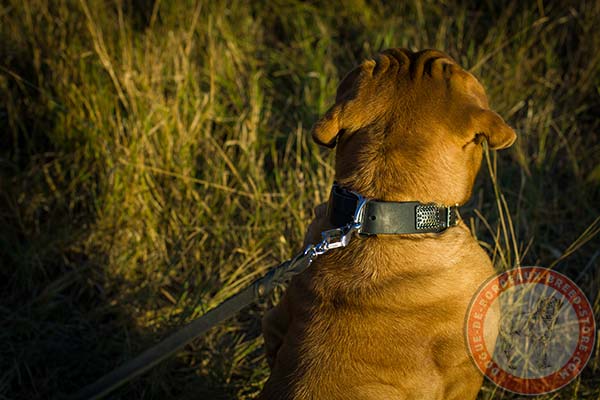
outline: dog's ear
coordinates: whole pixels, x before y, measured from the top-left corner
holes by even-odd
[[[336,98],[336,102],[315,124],[312,129],[311,134],[315,142],[321,145],[331,148],[335,147],[339,135],[344,129],[353,130],[359,128],[365,117],[363,113],[355,113],[351,112],[344,114],[345,109],[352,108],[350,103],[356,102],[361,84],[365,83],[363,73],[376,64],[372,61],[367,61],[355,68],[346,75],[338,86]]]
[[[334,106],[330,108],[322,118],[313,125],[311,134],[314,141],[319,144],[331,148],[335,148],[337,137],[341,129],[340,127],[341,105],[336,103]]]
[[[473,120],[475,133],[482,134],[486,137],[490,148],[498,150],[510,147],[516,139],[516,133],[502,118],[502,117],[492,110],[479,108],[473,111]]]

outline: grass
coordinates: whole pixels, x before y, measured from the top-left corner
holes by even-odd
[[[551,266],[577,281],[600,316],[600,220],[600,5],[595,1],[551,2],[454,2],[414,1],[390,5],[356,0],[342,4],[292,1],[255,2],[11,0],[0,5],[0,291],[0,399],[60,398],[79,389],[203,313],[299,249],[313,207],[326,199],[333,176],[331,153],[314,145],[306,132],[331,103],[339,80],[357,62],[389,47],[442,48],[483,80],[492,104],[518,132],[519,140],[508,152],[488,153],[472,199],[462,213],[501,271],[516,264]],[[175,357],[115,393],[113,398],[254,398],[268,375],[258,321],[268,304],[257,304],[190,344]],[[600,399],[600,347],[577,381],[544,399]],[[517,398],[488,384],[481,390],[481,399]]]

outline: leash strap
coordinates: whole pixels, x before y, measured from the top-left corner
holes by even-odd
[[[88,385],[75,395],[72,399],[85,400],[102,398],[129,381],[147,371],[171,356],[187,343],[206,332],[210,328],[229,318],[256,299],[256,282],[227,300],[197,319],[182,328],[153,347],[147,350],[128,362],[107,374],[92,384]]]
[[[229,318],[246,306],[266,296],[277,286],[283,284],[296,275],[307,269],[317,257],[333,249],[346,246],[360,226],[352,221],[341,228],[333,229],[322,233],[323,240],[315,245],[308,245],[305,250],[289,260],[272,269],[263,277],[253,282],[250,286],[226,300],[218,306],[182,328],[153,347],[89,385],[85,387],[72,398],[79,400],[96,400],[104,397],[137,376],[142,374],[174,354],[192,340],[203,334],[209,329]],[[360,203],[357,209],[362,209]]]
[[[322,241],[315,245],[310,245],[303,251],[291,259],[270,270],[267,274],[205,314],[182,328],[153,347],[84,388],[71,398],[79,400],[94,400],[101,399],[133,378],[142,374],[174,354],[192,340],[203,334],[209,329],[229,318],[246,306],[266,296],[277,286],[283,284],[296,275],[307,269],[317,257],[333,249],[347,246],[353,236],[357,233],[366,235],[440,232],[457,223],[457,207],[443,207],[433,204],[424,204],[416,202],[397,203],[372,200],[334,185],[330,199],[330,216],[334,226],[342,227],[322,232]]]
[[[427,204],[416,202],[386,202],[369,199],[365,204],[361,222],[360,235],[416,234],[421,233],[440,233],[449,227],[454,226],[458,223],[458,206],[441,206],[433,203]],[[328,206],[328,214],[333,226],[342,226],[353,220],[356,208],[360,200],[358,194],[340,187],[334,183],[332,189]]]

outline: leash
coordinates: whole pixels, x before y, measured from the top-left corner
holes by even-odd
[[[451,207],[415,202],[386,202],[366,198],[358,193],[344,189],[335,184],[332,188],[329,204],[329,213],[331,225],[341,227],[322,232],[322,241],[315,245],[309,245],[301,252],[291,259],[270,270],[266,275],[256,280],[249,286],[151,348],[84,388],[72,398],[78,400],[95,400],[100,399],[134,378],[142,374],[171,356],[188,343],[216,325],[229,318],[246,306],[268,295],[276,286],[284,284],[294,276],[306,270],[318,256],[322,255],[333,249],[346,247],[354,235],[366,236],[373,235],[439,233],[458,223],[458,206]]]
[[[355,211],[353,220],[342,227],[322,232],[322,241],[315,245],[309,245],[301,252],[291,259],[270,270],[265,276],[256,280],[249,286],[197,319],[193,321],[159,343],[81,390],[72,398],[78,400],[96,400],[102,398],[131,380],[147,371],[171,356],[192,340],[200,336],[212,327],[229,318],[246,306],[266,296],[277,286],[283,284],[293,277],[307,269],[317,257],[333,249],[347,246],[353,235],[361,229],[361,221],[367,199],[359,195],[358,204]]]

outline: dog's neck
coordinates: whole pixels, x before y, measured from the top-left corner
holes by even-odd
[[[353,133],[351,138],[341,137],[336,147],[335,179],[341,186],[367,197],[384,201],[404,202],[411,201],[451,205],[466,203],[470,197],[480,163],[475,161],[472,165],[463,165],[452,161],[456,156],[442,150],[421,146],[417,143],[395,144],[386,139],[389,134],[385,129],[376,126],[372,126]],[[399,150],[403,145],[415,151]]]
[[[321,261],[315,264],[311,273],[306,276],[312,289],[322,298],[344,298],[359,302],[369,300],[373,295],[389,288],[398,288],[397,283],[404,282],[410,284],[420,279],[431,279],[455,268],[473,249],[471,236],[465,226],[446,231],[443,235],[432,234],[416,235],[378,236],[355,239],[342,251],[325,255]],[[469,265],[466,270],[476,267]]]
[[[340,174],[336,174],[336,181],[340,186],[361,194],[362,196],[388,202],[409,202],[414,201],[422,203],[433,203],[443,205],[461,205],[467,202],[471,194],[471,188],[458,194],[456,190],[447,191],[438,183],[427,183],[427,180],[420,177],[407,175],[389,176],[374,173],[361,176],[345,177]],[[379,183],[379,179],[385,179],[385,184]],[[376,174],[379,178],[375,179]]]

